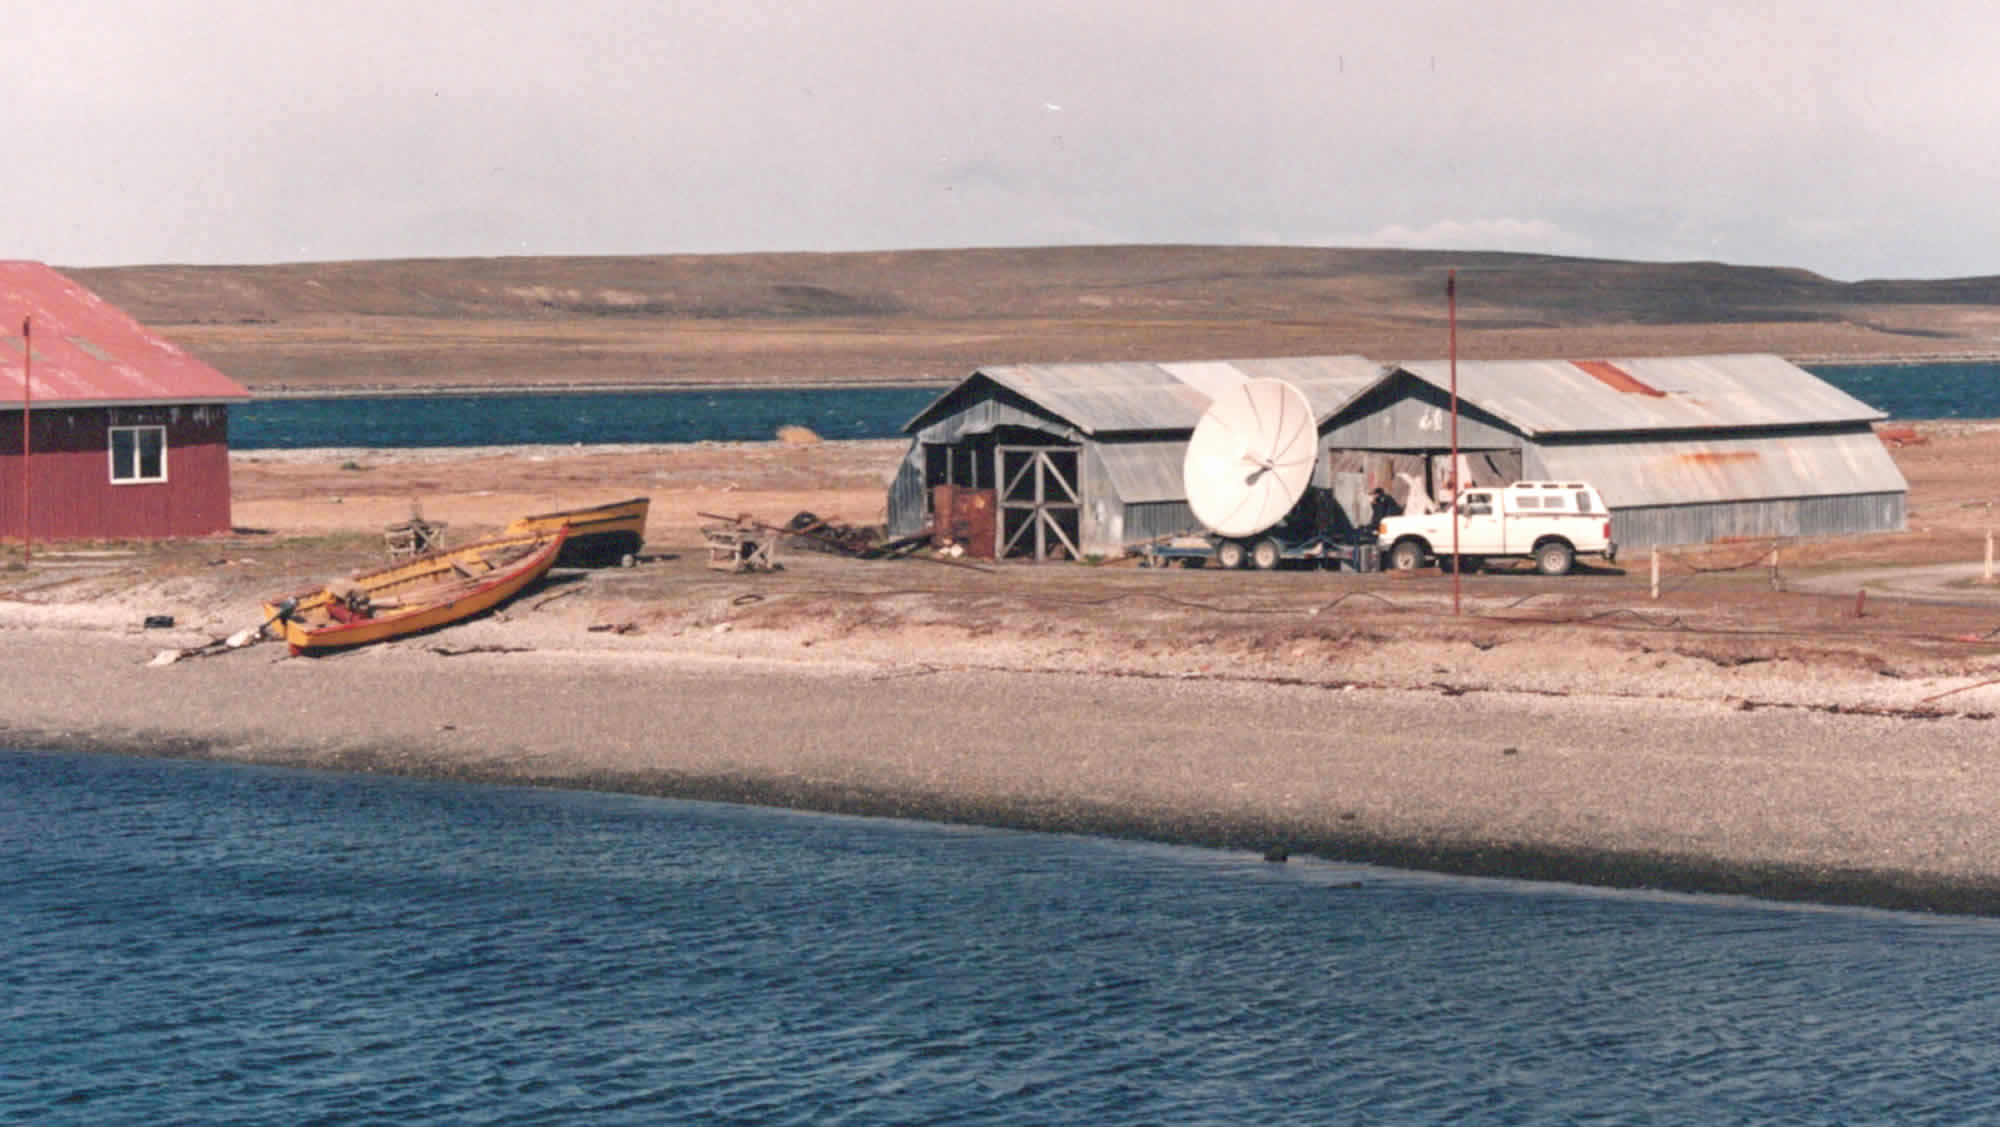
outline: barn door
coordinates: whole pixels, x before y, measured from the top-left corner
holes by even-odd
[[[1080,446],[1031,447],[997,446],[996,463],[1000,485],[1000,557],[1042,560],[1080,558]]]

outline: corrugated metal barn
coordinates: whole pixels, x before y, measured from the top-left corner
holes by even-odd
[[[228,405],[249,400],[247,390],[153,333],[71,280],[38,262],[0,262],[0,416],[0,537],[46,539],[162,538],[226,533],[231,525],[227,431]],[[29,422],[28,459],[23,457],[23,411]]]
[[[1104,363],[983,367],[938,398],[903,428],[913,443],[890,488],[887,523],[891,535],[914,535],[931,521],[938,486],[992,494],[995,553],[1002,558],[1053,559],[1120,555],[1132,544],[1201,527],[1187,505],[1181,471],[1189,436],[1217,390],[1252,379],[1282,379],[1303,391],[1322,424],[1383,379],[1384,367],[1357,355],[1174,363]],[[1315,483],[1328,485],[1323,464]]]
[[[1613,511],[1615,538],[1626,547],[1902,530],[1906,525],[1907,484],[1871,427],[1885,415],[1774,355],[1729,355],[1600,361],[1466,361],[1458,364],[1459,446],[1466,456],[1458,475],[1468,484],[1495,484],[1515,479],[1581,480],[1594,484]],[[1398,366],[1321,430],[1333,465],[1354,467],[1373,484],[1413,466],[1434,495],[1452,479],[1449,405],[1450,365],[1440,361]],[[1406,499],[1410,478],[1394,490]]]

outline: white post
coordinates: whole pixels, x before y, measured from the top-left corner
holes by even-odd
[[[1658,548],[1654,547],[1651,552],[1651,575],[1650,592],[1652,600],[1657,600],[1659,596],[1660,574],[1660,554]]]

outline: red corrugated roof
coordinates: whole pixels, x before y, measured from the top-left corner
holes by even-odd
[[[23,319],[32,321],[32,398],[34,407],[207,403],[249,400],[247,389],[152,332],[73,281],[40,262],[0,261],[0,408],[16,408],[23,402]]]

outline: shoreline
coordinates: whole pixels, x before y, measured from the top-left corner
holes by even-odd
[[[743,806],[843,817],[884,818],[1028,833],[1085,836],[1262,855],[1271,864],[1302,858],[1453,878],[1545,883],[1617,891],[1745,898],[1775,904],[2000,918],[2000,880],[1849,868],[1833,869],[1622,849],[1496,841],[1429,842],[1416,838],[1300,833],[1295,826],[1257,818],[1223,819],[1110,809],[1051,811],[1013,804],[958,800],[915,791],[873,790],[740,778],[675,777],[669,774],[531,774],[490,767],[412,764],[402,752],[344,756],[333,764],[276,753],[231,754],[206,741],[136,741],[72,734],[59,745],[35,740],[11,750],[34,753],[107,755],[352,774],[467,785],[525,787]],[[16,744],[18,733],[0,732]]]
[[[0,668],[17,691],[0,711],[0,741],[17,748],[191,759],[464,782],[578,789],[1296,855],[1435,873],[1953,914],[2000,915],[2000,844],[1985,842],[1979,789],[1962,785],[1994,723],[1978,702],[1959,712],[1897,715],[1848,704],[1752,703],[1749,684],[1717,699],[1622,697],[1605,686],[1557,700],[1527,684],[1461,688],[1236,675],[967,666],[926,637],[920,662],[892,638],[805,654],[797,634],[700,629],[672,642],[556,650],[520,647],[517,623],[491,621],[334,658],[290,659],[270,644],[164,667],[146,666],[150,635],[15,626]],[[90,680],[93,701],[79,711],[71,689]],[[1229,717],[1252,720],[1257,739],[1233,731]]]
[[[1669,553],[1658,598],[1649,591],[1646,561],[1548,580],[1521,571],[1464,575],[1465,615],[1454,615],[1454,576],[1154,569],[1118,564],[964,569],[782,549],[780,571],[738,574],[707,569],[702,512],[744,512],[779,521],[802,509],[856,524],[871,519],[904,441],[682,445],[609,455],[586,449],[492,448],[441,469],[432,452],[374,453],[357,469],[327,451],[232,457],[237,533],[207,541],[107,546],[0,572],[0,743],[626,792],[1292,853],[1427,871],[2000,916],[2000,836],[1990,833],[1995,778],[1984,760],[2000,723],[2000,588],[1976,582],[2000,446],[1993,423],[1922,425],[1923,441],[1891,450],[1911,483],[1911,531],[1811,542],[1759,543]],[[154,666],[159,651],[194,649],[261,621],[260,600],[380,558],[382,529],[415,507],[465,537],[527,513],[640,494],[653,498],[644,554],[636,567],[565,573],[485,619],[336,657],[295,660],[271,644]],[[1922,574],[1953,606],[1903,598]]]
[[[772,779],[676,776],[668,773],[533,774],[486,766],[412,763],[405,752],[349,753],[332,763],[281,752],[231,753],[208,741],[127,739],[73,734],[56,743],[32,740],[11,750],[34,753],[107,755],[386,777],[463,785],[524,787],[765,808],[831,816],[893,819],[1028,833],[1084,836],[1261,855],[1270,864],[1303,858],[1453,878],[1544,883],[1614,891],[1745,898],[1770,904],[2000,918],[2000,879],[1750,861],[1624,848],[1549,845],[1515,841],[1427,841],[1417,837],[1302,832],[1293,824],[1251,817],[1221,818],[1130,810],[1042,809],[1030,805],[954,799],[932,793],[793,783]],[[19,734],[0,728],[0,736],[19,746]]]

